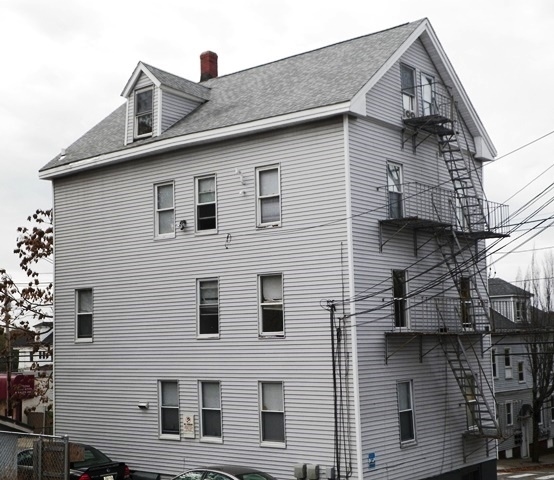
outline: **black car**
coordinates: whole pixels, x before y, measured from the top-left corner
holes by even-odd
[[[71,443],[69,456],[70,480],[131,480],[130,470],[126,464],[122,462],[114,462],[107,456],[97,449],[89,445]],[[18,480],[29,480],[33,479],[35,456],[33,449],[29,449],[19,452],[17,457],[18,471]],[[49,469],[58,467],[61,473],[63,473],[63,450],[57,460],[50,455],[50,462]]]
[[[214,466],[198,468],[186,471],[171,480],[276,480],[276,478],[266,473],[250,467],[229,465],[222,465],[220,466]]]

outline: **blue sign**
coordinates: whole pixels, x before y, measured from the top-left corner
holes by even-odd
[[[376,454],[374,453],[369,453],[368,456],[369,469],[373,469],[376,468]]]

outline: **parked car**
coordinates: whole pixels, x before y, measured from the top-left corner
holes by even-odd
[[[223,465],[221,466],[213,466],[193,469],[185,472],[175,477],[171,480],[277,480],[273,476],[258,470],[250,467],[227,465]]]
[[[130,470],[125,463],[112,461],[109,457],[96,448],[89,445],[70,443],[69,467],[70,471],[70,480],[131,480]],[[17,457],[18,473],[18,480],[32,480],[34,472],[36,459],[36,454],[33,449],[27,449],[19,452]],[[64,452],[59,447],[59,443],[57,449],[48,449],[48,443],[43,448],[45,453],[49,453],[48,458],[44,461],[48,463],[48,470],[58,470],[63,474],[64,466]]]

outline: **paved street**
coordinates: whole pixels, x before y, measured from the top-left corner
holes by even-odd
[[[550,468],[548,469],[525,472],[498,472],[498,479],[517,479],[540,480],[554,480],[554,469]]]

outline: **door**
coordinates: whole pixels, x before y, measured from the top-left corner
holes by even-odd
[[[529,449],[530,437],[530,417],[524,417],[521,424],[522,426],[521,454],[521,458],[525,458],[529,457],[530,453]]]
[[[406,299],[406,270],[392,270],[393,286],[393,297],[394,319],[396,328],[407,328],[408,326],[407,322]]]
[[[437,113],[435,106],[434,79],[432,76],[426,74],[422,74],[421,79],[422,87],[421,85],[422,105],[422,112],[423,116],[428,116]]]
[[[460,303],[461,315],[462,327],[465,329],[473,329],[472,311],[471,290],[471,285],[470,278],[463,275],[460,279]]]

